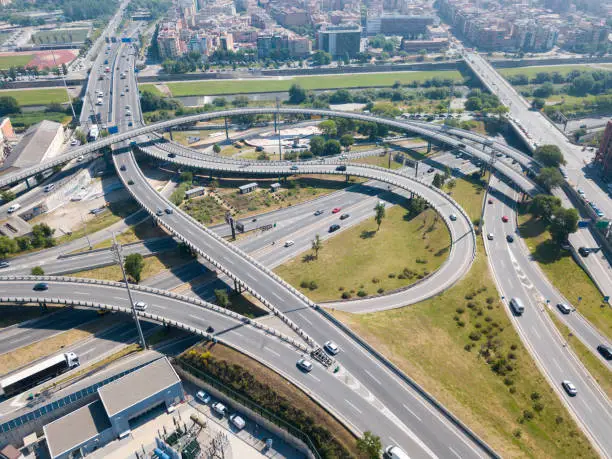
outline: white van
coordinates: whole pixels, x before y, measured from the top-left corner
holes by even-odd
[[[410,459],[410,458],[406,452],[405,452],[397,446],[393,445],[390,445],[385,448],[383,457],[390,459]]]
[[[21,208],[21,206],[19,203],[15,203],[9,207],[7,211],[9,214],[14,212]]]
[[[518,315],[522,315],[525,309],[524,305],[521,300],[520,298],[512,298],[510,302],[510,306],[515,314]]]

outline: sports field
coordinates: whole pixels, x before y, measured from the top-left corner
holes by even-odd
[[[68,100],[67,91],[63,88],[51,88],[49,89],[35,89],[13,90],[4,90],[0,91],[0,97],[7,96],[14,97],[21,106],[44,105],[52,103],[66,103]]]
[[[11,67],[26,66],[34,58],[34,54],[24,54],[20,55],[14,55],[10,56],[6,55],[0,55],[0,69],[7,69]]]
[[[85,28],[66,29],[48,30],[38,32],[32,36],[32,43],[37,44],[71,43],[83,43],[87,37],[89,29]]]
[[[166,84],[173,96],[185,96],[231,94],[268,92],[287,91],[294,83],[308,90],[325,89],[380,87],[391,87],[397,80],[404,85],[414,81],[421,82],[432,78],[451,79],[462,82],[463,76],[457,71],[427,71],[405,72],[373,73],[337,75],[300,76],[281,78],[270,78],[239,80],[176,82]]]
[[[550,73],[557,72],[563,75],[565,75],[575,70],[583,71],[596,70],[603,64],[575,64],[573,65],[559,65],[543,66],[525,67],[509,68],[497,69],[500,74],[506,77],[507,76],[520,75],[520,74],[528,76],[530,78],[534,77],[539,73]]]

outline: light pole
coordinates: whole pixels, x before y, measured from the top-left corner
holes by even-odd
[[[87,224],[84,218],[82,213],[80,213],[81,220],[84,226],[85,232],[85,236],[87,240],[89,248],[89,250],[92,250],[92,246],[87,230]]]
[[[132,314],[136,324],[142,349],[145,350],[146,348],[146,344],[145,340],[139,321],[136,311],[129,284],[125,270],[122,253],[122,249],[121,245],[117,242],[115,236],[114,231],[112,236],[113,242],[111,249],[113,253],[113,257],[120,266],[127,291],[129,300],[131,306]]]

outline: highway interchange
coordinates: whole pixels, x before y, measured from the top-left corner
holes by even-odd
[[[164,127],[213,116],[197,115],[193,117],[129,130],[125,122],[119,126],[122,133],[97,143],[74,149],[71,158],[96,149],[96,145],[119,143],[113,156],[118,174],[128,189],[150,214],[179,239],[188,243],[204,258],[217,264],[219,270],[262,299],[296,324],[317,344],[333,339],[343,351],[338,356],[345,381],[316,364],[313,373],[305,375],[295,368],[296,350],[242,323],[236,332],[236,322],[218,314],[193,310],[193,306],[163,297],[138,293],[151,307],[153,313],[203,329],[214,321],[216,330],[234,330],[219,333],[229,344],[249,353],[303,387],[358,431],[369,429],[381,434],[385,442],[399,444],[415,457],[483,457],[485,450],[453,425],[414,390],[399,379],[359,344],[316,311],[312,304],[294,290],[285,285],[263,266],[201,226],[175,207],[173,213],[158,217],[155,211],[173,206],[152,188],[124,142],[134,137],[149,141],[144,135]],[[499,204],[486,209],[485,231],[492,231],[498,236],[486,245],[501,294],[508,298],[521,291],[528,310],[524,317],[512,319],[522,338],[547,377],[603,455],[611,456],[612,444],[606,433],[612,431],[610,402],[588,375],[568,349],[564,348],[545,313],[539,313],[542,302],[529,291],[538,292],[545,298],[555,301],[559,294],[546,280],[530,288],[520,281],[526,277],[532,282],[543,277],[517,243],[510,249],[503,234],[515,230],[514,222],[501,225],[501,214],[513,215],[514,190],[496,182],[495,187],[500,193]],[[396,172],[348,163],[345,174],[370,178],[426,197],[448,225],[453,243],[448,262],[442,268],[459,274],[446,285],[437,283],[442,291],[468,270],[476,249],[472,225],[462,209],[446,196],[403,172]],[[214,160],[187,152],[171,159],[177,163],[199,166],[206,170],[246,173],[255,175],[338,174],[337,163],[302,163],[295,171],[286,163],[262,164],[251,162],[246,169],[221,158]],[[124,97],[114,90],[114,115],[116,120],[127,120],[124,100],[130,100],[134,125],[141,124],[136,84],[129,57],[119,60],[119,71],[127,71],[130,90]],[[100,286],[87,285],[87,300],[105,303],[113,297],[113,305],[128,308],[123,291]],[[590,344],[602,338],[578,314],[563,317],[582,340]],[[532,193],[537,187],[507,162],[496,161],[496,170],[516,183],[522,190]],[[7,296],[9,286],[11,297],[32,298],[31,282],[3,281],[0,285],[0,296]],[[80,298],[72,283],[51,282],[52,297]],[[580,396],[570,400],[558,386],[561,379],[571,378],[579,387]],[[435,138],[455,146],[462,143],[441,128],[436,128]],[[147,154],[169,161],[168,153],[154,145],[140,148]],[[460,147],[481,160],[487,160],[490,154],[470,145]],[[414,123],[408,129],[432,137],[434,130]],[[409,290],[416,301],[436,293],[418,292],[418,287]],[[407,124],[389,120],[378,120],[393,126],[406,128]],[[116,56],[125,52],[126,45],[117,45]],[[448,220],[451,212],[460,217],[456,222]],[[342,114],[319,111],[324,115],[346,116]],[[254,109],[243,112],[255,113],[271,111]],[[284,113],[302,113],[287,108]],[[523,155],[516,160],[526,161]]]

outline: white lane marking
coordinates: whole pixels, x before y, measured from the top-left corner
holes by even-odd
[[[345,402],[350,406],[356,411],[360,414],[362,414],[362,411],[360,410],[353,404],[349,401],[345,399]]]
[[[382,385],[381,381],[375,377],[372,373],[367,370],[364,370],[364,372],[370,376],[374,381],[380,385]]]
[[[244,337],[244,335],[239,332],[235,330],[231,330],[231,332],[239,336]]]
[[[422,422],[421,418],[417,415],[405,404],[403,404],[403,407],[414,417],[419,421]]]
[[[552,360],[556,367],[561,371],[563,371],[562,367],[560,365],[556,359],[554,358],[552,358]]]
[[[159,308],[165,310],[168,308],[166,306],[156,305],[155,306],[157,308]]]
[[[461,459],[461,457],[453,448],[449,446],[449,450],[458,458]]]
[[[309,376],[315,380],[315,381],[320,382],[321,382],[320,379],[315,376],[311,373],[309,373]]]
[[[313,324],[310,320],[305,317],[305,316],[298,312],[298,314],[301,318],[312,326]]]
[[[77,294],[83,295],[87,295],[90,293],[86,292],[75,291],[74,293]]]
[[[269,352],[277,356],[277,357],[281,357],[281,355],[275,351],[265,346],[264,345],[264,349]]]
[[[7,341],[9,342],[7,343],[14,344],[12,343],[17,343],[25,340],[29,338],[29,336],[22,336],[22,337]]]
[[[583,398],[581,398],[580,401],[591,414],[592,412],[592,410],[588,403],[587,404]]]
[[[534,325],[532,328],[533,332],[538,339],[541,340],[541,338],[538,332],[536,327]]]
[[[83,356],[91,353],[97,349],[94,347],[84,352],[79,353],[79,358],[83,357]]]
[[[272,294],[277,300],[282,302],[283,300],[280,296],[275,293],[272,293]]]
[[[115,299],[121,300],[125,300],[125,298],[123,297],[112,297]]]
[[[393,438],[389,436],[389,440],[390,440],[392,444],[399,446],[399,442],[398,442]]]

